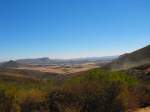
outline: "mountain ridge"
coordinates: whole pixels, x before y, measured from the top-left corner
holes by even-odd
[[[13,61],[14,62],[19,63],[17,64],[28,65],[70,65],[87,63],[92,62],[108,62],[112,61],[112,60],[117,58],[117,56],[107,56],[103,57],[91,57],[81,58],[65,59],[51,59],[47,57],[40,58],[26,59],[21,59]],[[1,65],[6,64],[4,63],[8,64],[6,63],[10,64],[7,62],[11,62],[9,61],[1,63]]]
[[[104,68],[115,70],[129,69],[130,68],[134,67],[139,66],[150,63],[150,45],[149,45],[145,47],[135,51],[131,53],[124,54],[120,56],[116,59],[103,67]]]

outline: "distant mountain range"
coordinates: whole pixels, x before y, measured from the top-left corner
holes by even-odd
[[[129,53],[122,55],[118,57],[119,56],[115,56],[97,57],[89,57],[85,58],[67,59],[51,59],[46,57],[42,58],[30,59],[23,59],[12,61],[4,62],[0,64],[0,67],[17,67],[29,65],[43,65],[41,66],[48,65],[57,65],[62,66],[67,65],[67,66],[79,64],[90,63],[94,63],[98,65],[99,64],[105,63],[107,64],[102,67],[103,68],[115,70],[123,70],[131,68],[136,67],[143,65],[148,64],[150,63],[150,45],[147,46],[131,53]]]
[[[79,64],[91,62],[95,62],[110,61],[108,62],[112,61],[112,60],[117,58],[117,56],[107,56],[105,57],[93,57],[81,58],[67,59],[51,59],[46,57],[44,58],[30,59],[26,59],[16,60],[17,63],[24,64],[29,64],[33,65],[31,64],[38,65],[66,65],[75,64]]]
[[[119,56],[107,56],[105,57],[91,57],[83,58],[67,59],[51,59],[47,57],[42,58],[30,59],[21,59],[13,61],[12,60],[10,61],[4,62],[0,64],[0,67],[15,67],[29,65],[44,65],[42,66],[47,65],[57,65],[61,66],[66,65],[74,65],[79,64],[90,63],[94,62],[92,63],[98,63],[96,64],[102,63],[106,63],[110,62],[118,57]]]
[[[150,62],[150,45],[147,46],[143,48],[138,50],[131,53],[126,54],[122,55],[110,63],[104,66],[103,68],[106,68],[114,70],[123,70],[128,69],[134,67],[140,66],[142,65],[149,64]]]

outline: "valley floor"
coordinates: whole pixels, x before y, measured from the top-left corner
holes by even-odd
[[[14,69],[32,70],[43,72],[54,73],[63,74],[67,74],[79,72],[86,71],[92,69],[100,67],[98,66],[93,63],[85,63],[87,64],[82,64],[74,66],[54,66],[56,65],[52,66],[53,65],[49,66],[34,66],[20,67]]]

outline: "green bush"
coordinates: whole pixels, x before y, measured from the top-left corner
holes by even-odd
[[[147,84],[142,84],[137,87],[135,92],[137,93],[138,101],[139,106],[140,104],[140,107],[143,107],[150,106],[150,85],[149,84],[145,85]]]
[[[5,91],[7,90],[1,89],[0,90],[0,111],[3,112],[19,112],[19,107],[18,107],[16,99],[14,94],[10,94]]]
[[[49,94],[49,108],[50,112],[63,112],[67,111],[65,109],[71,107],[69,108],[76,107],[76,112],[116,112],[125,111],[129,108],[129,104],[131,95],[130,93],[130,89],[135,87],[137,85],[137,81],[136,79],[125,74],[120,72],[112,72],[104,71],[97,69],[89,71],[84,75],[82,75],[71,79],[67,81],[59,88],[53,92]]]
[[[43,112],[99,112],[124,112],[130,109],[135,109],[138,105],[143,106],[149,106],[149,86],[144,84],[140,82],[134,77],[121,72],[116,72],[106,71],[98,69],[94,69],[80,74],[77,76],[68,79],[62,83],[58,85],[58,84],[54,85],[51,81],[46,81],[38,83],[32,82],[28,83],[6,82],[0,82],[0,112],[38,112],[36,111]]]

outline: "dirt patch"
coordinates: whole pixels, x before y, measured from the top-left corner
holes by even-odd
[[[83,65],[69,66],[36,66],[22,67],[16,68],[18,69],[33,70],[43,72],[55,73],[62,74],[67,74],[80,72],[89,70],[90,69],[91,69],[99,67],[93,64],[81,64]]]
[[[150,112],[150,107],[145,107],[147,108],[143,108],[136,111],[134,112]]]

